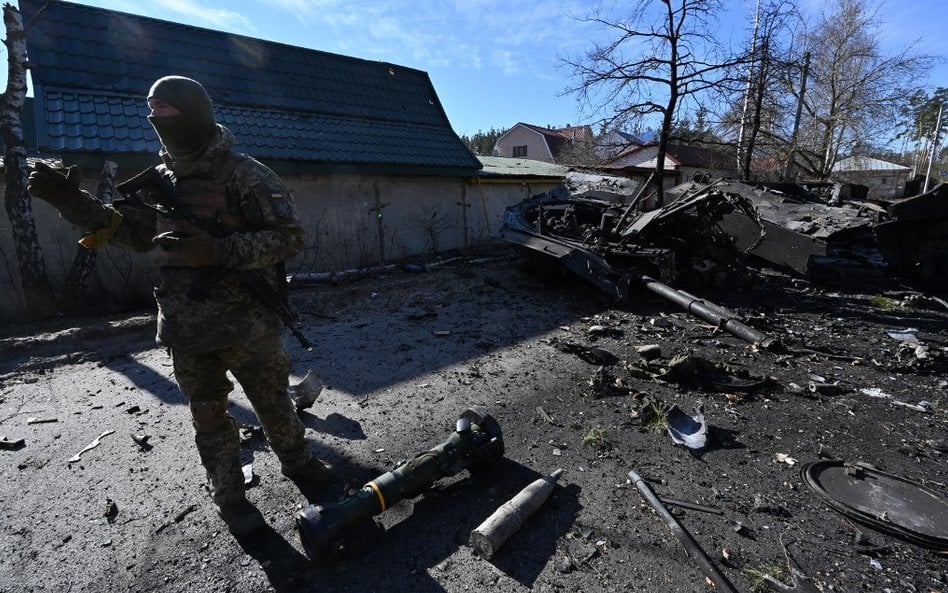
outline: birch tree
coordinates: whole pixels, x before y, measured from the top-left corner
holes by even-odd
[[[794,46],[793,27],[801,24],[795,3],[791,0],[758,0],[754,14],[749,56],[739,119],[737,123],[737,157],[738,171],[743,179],[751,179],[752,165],[759,139],[766,142],[768,138],[767,129],[772,130],[782,116],[790,111],[790,106],[781,102],[780,83],[796,72],[797,50]],[[779,151],[774,149],[777,145],[771,142],[769,146],[763,146],[772,154]]]
[[[8,70],[6,91],[0,97],[0,133],[3,137],[4,147],[4,177],[5,181],[4,204],[11,226],[26,311],[33,317],[43,317],[51,315],[56,311],[52,287],[48,277],[42,250],[36,232],[31,200],[26,188],[28,171],[26,149],[20,115],[24,106],[27,87],[26,78],[26,43],[22,15],[13,5],[6,3],[3,7],[3,16],[6,32],[5,44],[8,54]]]

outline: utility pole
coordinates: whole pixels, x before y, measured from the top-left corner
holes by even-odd
[[[935,127],[933,132],[933,136],[931,144],[931,148],[924,186],[922,193],[927,193],[929,187],[929,183],[931,175],[931,171],[935,154],[937,150],[943,107],[943,105],[940,105]]]

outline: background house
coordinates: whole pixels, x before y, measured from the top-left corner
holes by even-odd
[[[703,147],[670,143],[666,150],[664,165],[665,178],[664,187],[669,188],[692,179],[695,174],[707,174],[713,176],[730,176],[735,174],[735,160],[725,151]],[[634,146],[617,155],[608,165],[609,169],[656,170],[658,146],[654,141],[640,146]]]
[[[508,172],[510,188],[498,182],[478,183],[482,164],[452,129],[427,73],[395,64],[358,59],[56,0],[19,0],[26,28],[34,97],[32,111],[22,117],[27,136],[35,136],[37,156],[83,167],[87,190],[94,191],[104,160],[118,163],[118,181],[158,162],[159,143],[147,119],[146,94],[152,82],[163,75],[180,74],[202,81],[215,103],[216,118],[236,135],[240,149],[278,171],[293,192],[307,230],[306,250],[287,267],[291,272],[334,271],[466,247],[487,240],[491,229],[498,228],[505,207],[524,198],[527,185]],[[149,300],[156,273],[151,260],[108,247],[100,251],[95,278],[100,302],[125,300],[131,292]],[[44,202],[33,200],[35,221],[51,278],[56,284],[65,276],[76,251],[80,230],[72,227]],[[16,313],[20,292],[15,264],[0,273],[0,317]],[[10,234],[0,234],[0,254],[9,262],[16,260]],[[5,212],[0,213],[0,227],[7,225]]]
[[[904,198],[906,185],[911,171],[910,167],[863,156],[852,156],[839,160],[833,167],[833,177],[838,180],[868,186],[867,198],[884,199]]]
[[[575,157],[586,148],[593,151],[595,138],[590,125],[570,126],[554,129],[519,122],[497,138],[493,152],[493,156],[530,159],[549,163],[566,164],[573,164],[570,157]]]
[[[618,130],[610,130],[599,135],[596,141],[596,153],[601,161],[607,162],[612,160],[622,153],[643,144],[643,142],[634,135],[629,133]]]

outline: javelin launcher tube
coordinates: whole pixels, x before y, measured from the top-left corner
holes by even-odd
[[[368,482],[359,491],[335,504],[306,506],[297,513],[295,521],[300,541],[308,557],[314,561],[324,558],[347,531],[405,499],[419,496],[439,478],[455,475],[469,466],[487,465],[503,457],[504,447],[499,425],[482,406],[472,406],[457,419],[455,430],[443,443],[400,464],[394,469]]]

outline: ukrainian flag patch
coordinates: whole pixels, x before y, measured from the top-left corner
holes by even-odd
[[[285,197],[283,192],[277,191],[272,191],[271,194],[271,199],[276,200],[282,199]]]

